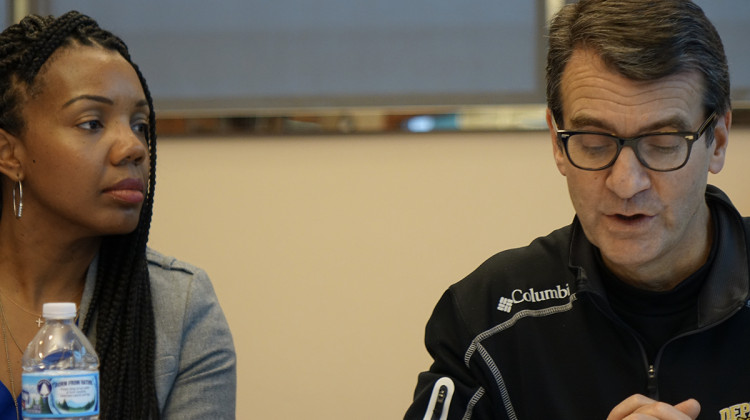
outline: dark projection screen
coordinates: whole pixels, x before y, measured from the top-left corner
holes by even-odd
[[[159,111],[194,111],[239,112],[273,108],[341,106],[384,106],[543,103],[544,15],[544,1],[491,0],[389,0],[367,1],[337,0],[225,0],[213,2],[202,0],[131,0],[125,1],[57,0],[48,2],[49,13],[57,15],[73,8],[90,15],[124,39],[147,77]],[[702,5],[723,36],[731,67],[734,103],[750,101],[750,55],[747,45],[750,35],[750,0],[701,0]]]

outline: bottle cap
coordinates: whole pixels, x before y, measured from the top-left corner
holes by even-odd
[[[60,303],[43,303],[43,317],[47,319],[63,319],[74,318],[76,314],[76,304],[71,302],[64,302]]]

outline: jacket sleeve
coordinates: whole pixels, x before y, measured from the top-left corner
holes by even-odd
[[[183,317],[171,321],[182,323],[176,359],[176,371],[162,411],[162,418],[187,420],[192,419],[208,419],[219,420],[235,418],[236,391],[236,358],[233,341],[229,327],[209,279],[203,270],[198,269],[193,272],[184,296]]]
[[[443,294],[426,326],[425,343],[427,349],[434,361],[429,370],[419,375],[413,402],[406,413],[404,420],[481,420],[485,419],[500,420],[506,418],[501,403],[494,410],[483,373],[478,367],[471,368],[463,361],[474,337],[462,318],[453,294],[450,289]]]

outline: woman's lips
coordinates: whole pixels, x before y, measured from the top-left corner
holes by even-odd
[[[144,184],[142,180],[135,178],[129,178],[118,182],[112,186],[103,191],[117,200],[132,204],[137,204],[142,203],[145,197],[144,192]]]

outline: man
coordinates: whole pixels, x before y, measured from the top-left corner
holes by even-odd
[[[698,7],[686,0],[584,0],[564,7],[551,23],[547,71],[548,120],[556,165],[567,181],[576,216],[573,223],[523,248],[498,253],[443,295],[426,327],[426,347],[435,360],[429,371],[421,374],[407,419],[723,419],[750,418],[750,320],[749,281],[750,219],[741,217],[721,190],[707,184],[708,173],[718,173],[723,167],[731,121],[727,61],[717,32]]]

